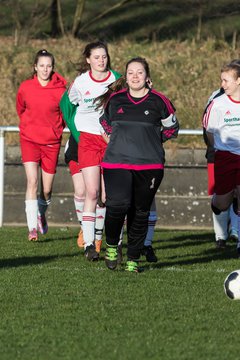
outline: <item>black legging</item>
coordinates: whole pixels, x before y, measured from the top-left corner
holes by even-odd
[[[104,169],[104,179],[106,191],[106,212],[105,225],[106,241],[108,245],[118,245],[121,230],[124,223],[125,216],[127,215],[127,224],[128,246],[127,255],[129,260],[130,259],[138,260],[140,256],[146,236],[148,228],[148,219],[150,208],[156,192],[161,183],[164,172],[162,169],[147,170],[142,170],[138,171],[134,170],[118,169]]]

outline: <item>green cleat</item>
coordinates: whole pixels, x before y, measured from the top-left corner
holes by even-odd
[[[105,261],[106,265],[109,269],[113,270],[117,267],[118,261],[118,247],[116,246],[111,246],[107,244],[106,245],[106,250]]]
[[[129,272],[134,272],[138,273],[139,272],[138,263],[135,261],[130,260],[128,261],[127,261],[125,270]]]

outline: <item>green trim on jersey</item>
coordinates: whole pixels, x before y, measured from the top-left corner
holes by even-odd
[[[65,121],[67,126],[71,132],[74,138],[77,143],[79,142],[79,139],[80,133],[76,128],[74,120],[76,112],[78,105],[75,105],[70,102],[68,94],[68,91],[65,91],[60,101],[60,108],[62,112],[64,121]]]
[[[70,102],[68,94],[68,90],[66,90],[63,95],[60,101],[60,108],[62,112],[63,116],[63,118],[66,124],[74,138],[77,143],[79,142],[80,131],[77,130],[74,119],[75,119],[75,117],[78,105],[75,105]],[[116,81],[118,79],[123,75],[111,69],[110,71],[114,76]]]
[[[112,72],[115,77],[116,80],[120,78],[121,76],[122,78],[122,75],[116,71],[111,69],[110,71]]]

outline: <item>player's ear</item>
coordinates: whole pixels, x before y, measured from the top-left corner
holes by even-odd
[[[147,87],[152,88],[152,81],[150,77],[147,77],[146,82]]]

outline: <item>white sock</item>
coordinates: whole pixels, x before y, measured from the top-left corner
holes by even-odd
[[[81,226],[82,222],[82,217],[84,205],[84,199],[80,198],[75,195],[74,196],[74,203],[77,217],[80,224]]]
[[[85,244],[84,246],[85,248],[90,245],[94,243],[95,224],[96,214],[97,213],[91,212],[83,212],[82,215],[82,224],[84,243]]]
[[[44,215],[45,214],[47,209],[51,202],[51,198],[47,200],[46,200],[39,198],[38,199],[38,210],[40,215]]]
[[[103,231],[105,218],[106,211],[106,207],[101,207],[98,205],[97,205],[96,209],[96,213],[95,230],[95,240],[102,240]]]
[[[238,236],[238,217],[233,210],[233,208],[231,204],[230,211],[230,234],[233,235]]]
[[[37,225],[38,207],[38,201],[36,200],[25,200],[25,209],[27,221],[27,223],[29,231],[36,229],[37,231]]]
[[[222,239],[222,240],[226,240],[228,237],[228,226],[229,214],[229,210],[225,210],[227,211],[223,211],[218,215],[217,215],[213,213],[213,221],[215,236],[216,241]]]
[[[155,211],[150,211],[148,221],[148,229],[146,237],[144,242],[144,246],[151,246],[152,244],[154,233],[155,226],[157,221],[157,212]]]

